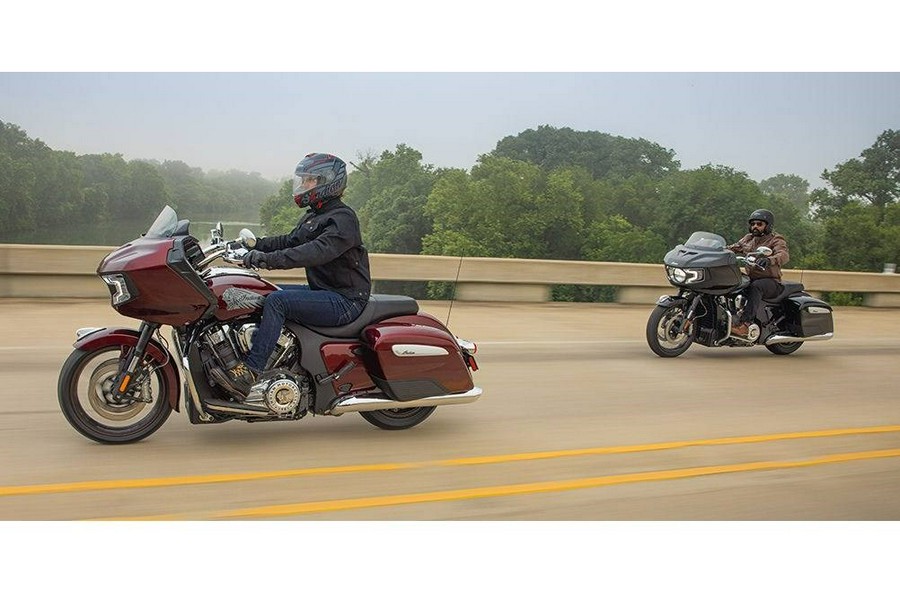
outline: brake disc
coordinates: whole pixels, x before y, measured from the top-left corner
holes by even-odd
[[[98,365],[91,375],[88,390],[88,398],[92,409],[105,419],[115,421],[124,421],[129,420],[141,412],[146,404],[142,402],[128,400],[120,402],[115,401],[112,394],[113,385],[119,370],[119,359],[111,359]]]

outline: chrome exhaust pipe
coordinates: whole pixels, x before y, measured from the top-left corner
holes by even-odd
[[[475,387],[465,393],[434,396],[408,401],[399,401],[382,398],[364,397],[352,397],[339,401],[326,413],[331,415],[338,416],[348,412],[358,412],[388,409],[409,408],[423,407],[470,403],[476,401],[482,395],[482,388]]]
[[[765,345],[782,344],[809,341],[821,341],[828,340],[833,338],[833,332],[807,337],[790,336],[784,335],[773,335],[766,339]]]

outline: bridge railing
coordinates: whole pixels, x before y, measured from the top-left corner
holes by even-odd
[[[631,304],[653,304],[659,295],[673,292],[661,264],[489,258],[465,258],[438,256],[386,254],[370,254],[372,280],[427,281],[457,282],[456,299],[468,301],[538,302],[549,300],[552,285],[571,284],[617,287],[617,302]],[[115,247],[0,244],[0,298],[85,297],[108,297],[106,285],[96,276],[97,264]],[[811,293],[842,292],[863,293],[865,305],[876,307],[900,307],[900,274],[801,270],[784,270],[785,280],[801,281]],[[261,270],[262,275],[274,282],[304,283],[305,275],[301,270]]]

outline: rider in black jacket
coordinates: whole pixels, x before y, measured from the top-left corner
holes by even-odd
[[[251,350],[246,360],[230,371],[234,385],[246,394],[266,364],[275,347],[286,317],[301,323],[320,326],[336,326],[348,324],[358,317],[368,302],[371,289],[368,254],[362,242],[358,219],[354,210],[340,200],[347,183],[346,164],[340,159],[330,154],[314,153],[306,156],[295,168],[293,197],[299,208],[309,208],[292,232],[284,235],[258,238],[243,259],[244,266],[268,269],[286,269],[305,267],[308,285],[289,285],[266,296],[260,326],[254,336]]]

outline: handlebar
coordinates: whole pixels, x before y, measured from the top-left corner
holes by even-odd
[[[205,258],[198,264],[198,268],[202,269],[206,268],[209,264],[220,257],[227,263],[242,266],[244,256],[249,251],[238,241],[226,243],[220,239],[218,243],[211,243],[210,246],[203,250]]]
[[[745,256],[735,256],[739,264],[746,264],[757,268],[761,270],[765,270],[767,268],[756,262],[757,256],[752,254]]]

